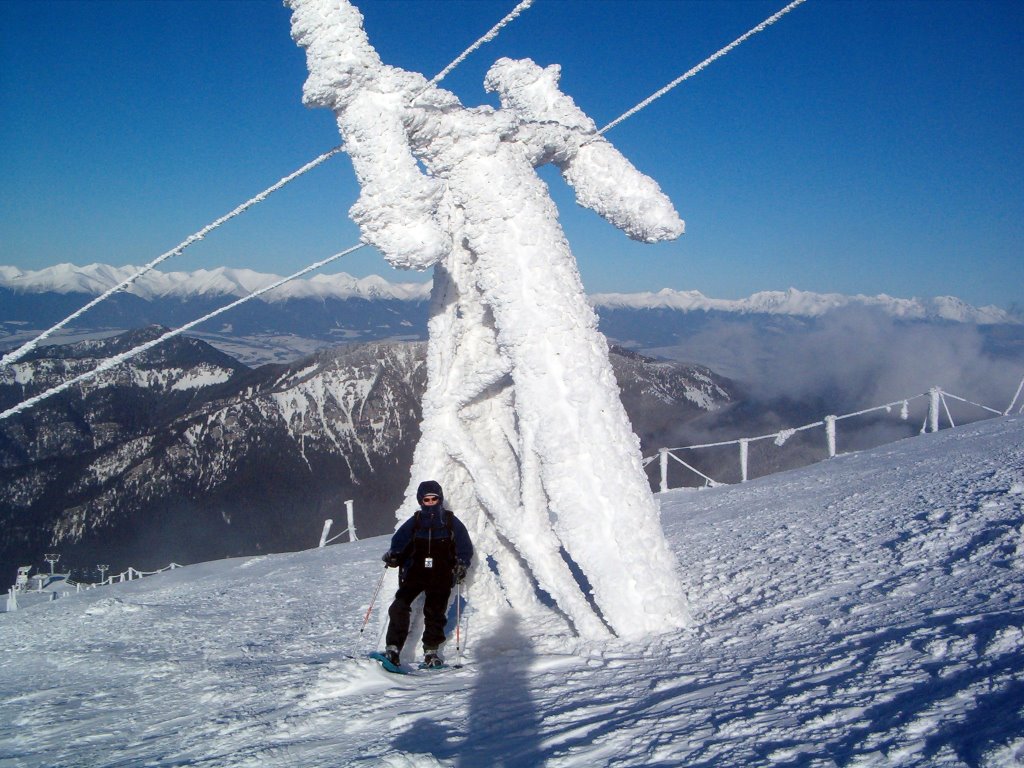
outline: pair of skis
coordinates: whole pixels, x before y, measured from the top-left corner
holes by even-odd
[[[371,652],[368,657],[380,663],[381,667],[388,672],[403,675],[414,674],[411,669],[393,664],[382,652]],[[439,666],[432,666],[425,663],[420,663],[416,669],[426,672],[436,672],[448,669],[453,669],[460,668],[462,664],[453,665],[443,664]]]

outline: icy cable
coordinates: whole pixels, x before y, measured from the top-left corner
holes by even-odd
[[[180,254],[187,248],[229,220],[239,215],[291,182],[342,151],[343,147],[339,145],[324,153],[228,213],[193,234],[173,249],[161,255],[121,282],[95,298],[78,310],[14,351],[0,358],[0,365],[8,365],[17,361],[36,348],[40,343],[62,328],[117,292],[125,290],[141,277],[166,260]],[[533,4],[534,0],[522,0],[515,8],[432,79],[413,99],[417,98],[443,79],[477,49],[497,36],[499,32]]]
[[[282,179],[278,182],[190,236],[173,249],[161,255],[115,286],[98,296],[78,310],[14,351],[0,359],[0,365],[8,365],[17,361],[37,347],[39,343],[115,293],[125,290],[138,279],[164,261],[180,254],[187,248],[227,221],[239,215],[283,187],[296,178],[318,166],[341,151],[343,147],[339,146],[323,154]]]
[[[157,338],[107,359],[95,368],[28,399],[9,409],[0,413],[0,420],[6,419],[74,386],[95,377],[175,336],[179,335],[202,323],[304,275],[365,247],[365,243],[361,243],[308,266],[291,275],[276,281],[206,315],[175,329],[168,331]]]
[[[682,75],[599,130],[596,136],[600,136],[646,107],[659,98],[712,63],[730,52],[751,37],[767,28],[806,0],[795,0],[740,37]]]
[[[993,408],[952,394],[947,392],[942,392],[943,396],[948,397],[961,402],[981,408],[998,416],[1005,415],[1001,412]]]
[[[342,151],[343,146],[337,146],[324,153],[225,215],[193,234],[176,247],[153,260],[131,276],[88,303],[77,311],[22,346],[0,359],[0,365],[12,364],[36,348],[39,343],[115,293],[126,289],[142,276],[164,261],[179,254],[222,224],[247,210],[287,184]],[[99,373],[161,342],[282,284],[314,270],[364,246],[359,244],[343,252],[316,263],[270,286],[166,334],[136,350],[131,350],[102,364],[98,368],[40,394],[0,414],[2,420]],[[532,5],[535,0],[522,0],[515,8],[432,79],[429,83],[413,100],[438,83],[482,45],[494,39],[501,30]]]
[[[413,97],[412,101],[415,101],[432,87],[438,83],[481,46],[494,39],[502,29],[518,17],[521,13],[529,8],[535,0],[523,0],[485,34],[469,47],[431,80],[422,90]]]

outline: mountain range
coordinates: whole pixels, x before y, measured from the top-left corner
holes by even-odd
[[[743,300],[711,299],[695,291],[663,290],[655,293],[591,295],[603,331],[612,343],[655,357],[699,363],[757,390],[763,381],[779,382],[779,372],[756,365],[761,358],[786,359],[790,350],[839,326],[841,335],[855,341],[863,327],[879,338],[904,342],[910,353],[925,346],[918,337],[925,327],[943,337],[971,335],[987,355],[1024,360],[1024,325],[1017,316],[996,307],[975,308],[955,298],[911,299],[809,293],[796,290],[757,293]],[[196,328],[192,333],[247,364],[284,363],[336,344],[385,340],[425,340],[430,283],[391,283],[377,276],[358,279],[345,273],[293,281]],[[278,279],[276,275],[236,269],[219,268],[192,272],[148,272],[125,290],[119,291],[53,336],[50,341],[60,343],[113,334],[151,324],[178,327]],[[82,267],[65,264],[34,271],[0,266],[0,348],[15,348],[133,275],[138,269],[95,264]],[[999,397],[1007,383],[998,377]]]
[[[598,308],[667,309],[682,311],[712,311],[818,317],[839,308],[854,306],[874,307],[893,317],[918,320],[943,320],[984,324],[1019,323],[1018,319],[996,306],[974,307],[952,296],[926,299],[816,293],[797,290],[758,292],[746,299],[730,300],[708,298],[698,291],[679,291],[666,288],[658,292],[593,294],[590,300]],[[241,297],[279,280],[280,276],[244,269],[216,268],[191,272],[171,272],[149,271],[130,286],[126,292],[149,301],[172,298],[183,299],[224,296]],[[429,282],[392,283],[376,275],[359,279],[342,272],[291,281],[260,298],[263,302],[274,304],[299,299],[351,299],[421,301],[429,299]],[[98,295],[134,275],[140,267],[96,264],[81,267],[67,263],[32,271],[0,265],[0,288],[27,294],[53,293]]]
[[[413,451],[419,437],[420,402],[425,385],[425,342],[376,342],[327,348],[286,365],[266,364],[253,369],[200,340],[178,336],[79,387],[0,423],[0,574],[38,560],[47,549],[58,549],[65,562],[83,566],[103,561],[116,570],[132,565],[145,569],[241,554],[289,551],[314,545],[326,518],[343,519],[344,501],[354,500],[358,532],[369,536],[390,531],[404,498]],[[613,364],[633,426],[647,446],[656,444],[666,424],[677,425],[730,403],[730,383],[703,368],[649,359],[626,351],[613,354]],[[159,335],[165,328],[149,327],[105,339],[41,347],[0,372],[0,408],[9,407],[107,358]]]
[[[99,380],[0,424],[0,567],[8,570],[58,544],[80,563],[103,561],[149,567],[228,554],[295,549],[316,538],[326,517],[338,518],[345,499],[355,499],[358,528],[367,535],[389,531],[404,492],[418,425],[430,286],[337,275],[295,282],[222,316],[190,338],[174,340],[105,375]],[[769,433],[919,394],[934,386],[1003,411],[1024,373],[1024,325],[1000,309],[976,310],[954,299],[916,300],[818,295],[792,290],[735,302],[707,299],[694,292],[593,296],[602,331],[616,347],[613,363],[626,408],[647,457],[661,448],[723,441]],[[0,406],[8,407],[157,334],[156,326],[178,327],[275,278],[243,270],[220,269],[190,273],[150,273],[79,318],[15,365],[0,370]],[[0,350],[25,342],[133,273],[133,268],[61,266],[33,272],[0,266]],[[750,445],[751,478],[825,458],[823,435],[808,430],[787,439],[784,451],[766,441]],[[840,451],[865,448],[912,434],[920,428],[922,413],[913,410],[906,420],[878,413],[842,422]],[[727,483],[740,479],[735,445],[689,457],[697,469]],[[986,415],[954,401],[951,414],[958,423]]]

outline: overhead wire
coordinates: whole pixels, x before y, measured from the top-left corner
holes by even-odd
[[[97,367],[22,402],[0,413],[0,421],[25,410],[44,400],[92,378],[141,353],[210,319],[364,247],[366,243],[359,243],[326,259],[319,261],[204,316],[163,334],[158,338],[106,360]],[[251,207],[296,178],[311,170],[342,150],[342,146],[338,146],[321,155],[266,190],[188,238],[176,248],[162,255],[130,277],[55,326],[0,360],[0,364],[8,364],[22,357],[37,346],[39,342],[117,291],[122,290],[161,262],[179,253],[217,227]],[[806,0],[794,0],[788,5],[765,20],[599,130],[591,140],[602,135],[643,109],[747,40],[770,26]],[[499,32],[533,4],[534,0],[523,0],[509,13],[440,72],[418,93],[413,97],[413,101],[439,82],[474,51],[497,36]]]
[[[128,277],[95,298],[73,313],[20,347],[0,358],[0,365],[8,365],[22,358],[37,347],[39,343],[81,316],[86,312],[119,291],[124,291],[140,278],[152,270],[161,263],[180,254],[186,249],[229,220],[239,215],[280,189],[296,178],[318,166],[341,151],[343,147],[339,146],[324,153],[229,212],[191,235],[172,249],[154,259]]]
[[[120,283],[94,299],[77,311],[19,348],[0,359],[0,365],[10,365],[36,348],[39,343],[113,294],[126,289],[133,283],[160,263],[180,253],[225,222],[247,210],[290,182],[306,173],[340,152],[344,148],[340,145],[324,153],[220,218],[193,234],[175,248],[163,254]],[[289,276],[176,329],[170,331],[151,341],[106,360],[100,366],[30,398],[0,413],[0,421],[21,412],[48,398],[60,393],[144,352],[160,343],[261,295],[358,250],[367,244],[359,243],[326,259],[316,262]],[[442,70],[418,93],[413,97],[413,101],[439,82],[481,46],[492,40],[510,23],[533,4],[536,0],[521,0],[511,11]]]
[[[253,292],[233,302],[175,329],[169,330],[158,337],[112,357],[105,359],[100,365],[24,401],[0,413],[0,420],[6,419],[74,386],[89,380],[173,337],[177,336],[200,324],[234,308],[248,301],[271,291],[289,282],[324,266],[366,246],[364,242],[352,247],[306,267]]]
[[[503,28],[513,21],[533,4],[536,0],[522,0],[502,19],[433,78],[429,82],[422,90],[413,97],[412,101],[414,102],[432,87],[436,85],[478,48],[495,38]]]
[[[786,6],[744,34],[680,76],[609,123],[599,130],[596,135],[601,136],[655,101],[720,58],[724,56],[750,38],[766,29],[806,0],[794,0]]]
[[[312,170],[343,150],[343,146],[339,145],[327,151],[248,200],[191,235],[172,249],[159,256],[67,317],[13,351],[0,358],[0,365],[8,365],[22,358],[36,348],[43,341],[116,293],[126,290],[135,282],[163,262],[182,253],[186,249],[226,222],[259,203],[295,179]],[[521,0],[510,12],[437,74],[412,100],[413,102],[445,77],[481,46],[494,39],[504,28],[532,5],[536,0]]]

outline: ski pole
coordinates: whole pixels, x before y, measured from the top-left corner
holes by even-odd
[[[461,604],[462,600],[461,589],[461,579],[457,583],[457,604],[456,602],[457,612],[456,641],[457,658],[455,667],[461,667]]]
[[[367,624],[373,607],[375,603],[387,571],[388,566],[386,565],[379,581],[378,582],[369,606],[366,613],[362,627],[359,629],[362,634]]]

